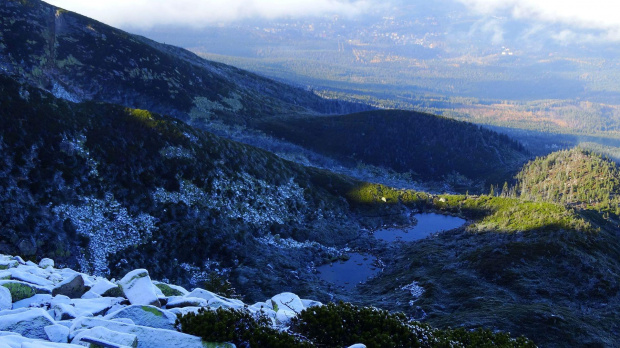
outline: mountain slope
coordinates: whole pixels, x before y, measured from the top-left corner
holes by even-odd
[[[613,161],[579,148],[555,152],[527,163],[517,176],[518,186],[521,196],[527,199],[552,201],[581,207],[607,211],[620,216],[620,171]]]
[[[169,114],[199,123],[215,118],[237,123],[244,123],[246,119],[285,113],[341,113],[365,107],[344,102],[324,100],[310,92],[279,83],[233,67],[204,60],[185,50],[152,41],[108,26],[83,16],[54,7],[38,0],[8,0],[0,3],[0,69],[31,84],[54,92],[56,96],[75,101],[84,100],[102,101]]]
[[[301,269],[308,261],[320,262],[329,255],[338,255],[338,250],[316,243],[310,248],[289,251],[266,247],[266,238],[278,233],[283,240],[315,241],[330,246],[340,246],[357,235],[359,227],[344,195],[358,183],[350,179],[287,162],[265,151],[230,141],[190,127],[177,120],[140,110],[93,102],[74,104],[0,76],[0,208],[0,252],[18,252],[29,258],[52,256],[64,263],[100,274],[117,275],[130,268],[148,266],[156,276],[188,284],[204,280],[204,273],[218,269],[242,283],[252,292],[284,286],[300,287],[304,279],[290,280],[289,269]],[[271,273],[257,272],[268,263],[276,268]],[[258,277],[243,275],[254,273],[262,274]]]
[[[424,181],[439,181],[456,173],[461,174],[471,181],[481,181],[486,184],[496,184],[510,179],[519,166],[527,160],[528,154],[520,144],[507,137],[471,124],[423,113],[393,110],[381,110],[338,116],[285,118],[268,118],[258,121],[258,127],[277,138],[281,138],[354,165],[358,162],[386,167],[402,173],[414,172]]]

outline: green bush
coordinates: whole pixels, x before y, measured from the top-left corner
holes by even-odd
[[[313,347],[310,343],[302,341],[301,339],[288,333],[276,330],[271,327],[271,319],[263,315],[254,315],[247,310],[224,309],[220,308],[213,310],[202,308],[196,313],[190,313],[183,316],[179,316],[176,323],[178,329],[182,332],[202,337],[205,340],[211,342],[232,342],[238,347],[249,347],[298,348]]]
[[[291,330],[300,334],[313,341],[319,347],[344,347],[357,343],[363,343],[369,348],[378,347],[502,347],[509,348],[524,347],[535,347],[534,343],[523,337],[512,339],[508,333],[494,333],[489,330],[480,329],[472,331],[461,329],[437,330],[425,324],[409,320],[403,313],[391,313],[387,311],[371,307],[358,307],[351,304],[342,302],[338,304],[331,303],[324,306],[310,308],[303,311],[293,321]]]
[[[426,325],[418,323],[410,323],[403,313],[392,314],[387,311],[371,307],[360,308],[349,303],[341,303],[337,304],[331,303],[324,306],[310,308],[303,311],[293,321],[292,330],[312,339],[318,346],[337,347],[348,346],[357,343],[364,343],[368,348],[379,347],[422,347],[426,336],[430,336],[432,329]]]

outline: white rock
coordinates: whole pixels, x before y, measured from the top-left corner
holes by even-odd
[[[131,347],[136,347],[138,344],[136,335],[132,334],[113,331],[101,326],[97,326],[80,332],[73,338],[72,343],[84,346],[91,347],[91,343],[95,343],[95,342],[83,339],[87,338],[93,338],[97,340],[101,340],[102,342]]]
[[[52,272],[47,278],[55,284],[57,284],[63,281],[64,279],[60,273],[56,272]]]
[[[357,344],[355,344],[348,347],[349,348],[366,348],[366,345],[359,343]]]
[[[270,304],[272,303],[262,302],[257,302],[252,305],[248,307],[254,308],[257,310],[261,309],[262,308],[266,308],[273,309],[273,306]]]
[[[98,279],[94,281],[92,286],[89,292],[91,292],[98,295],[102,295],[107,292],[107,291],[118,287],[118,285],[104,278],[98,278]]]
[[[289,310],[281,309],[276,312],[276,320],[277,324],[282,325],[288,325],[290,322],[292,318],[296,317],[297,313],[294,312]]]
[[[272,296],[271,300],[273,308],[276,312],[280,310],[287,310],[292,311],[296,313],[300,313],[304,308],[304,306],[301,300],[296,294],[287,292]]]
[[[23,265],[27,264],[26,263],[20,256],[16,256],[12,258],[14,259],[12,260],[14,260],[20,264]]]
[[[189,313],[192,313],[197,314],[199,309],[204,308],[202,307],[186,307],[180,308],[173,308],[169,310],[169,311],[175,315],[185,315]]]
[[[35,267],[39,266],[37,264],[29,260],[30,261],[26,261],[25,264],[25,265]]]
[[[16,314],[26,312],[30,310],[30,308],[21,308],[17,309],[5,310],[0,311],[0,316]],[[1,333],[1,329],[0,331]]]
[[[51,310],[56,321],[65,320],[69,320],[74,319],[79,316],[76,310],[75,307],[69,304],[62,303],[59,303],[52,305]]]
[[[35,308],[24,312],[0,316],[0,330],[5,331],[9,331],[18,333],[28,338],[47,339],[47,335],[44,329],[46,326],[53,325],[54,321],[46,311],[40,308]]]
[[[72,301],[70,297],[63,295],[56,295],[58,296],[54,296],[50,302],[50,305],[53,306],[53,305],[62,303],[63,304],[71,304]]]
[[[0,286],[0,310],[12,309],[12,299],[10,291],[7,288]]]
[[[226,308],[241,309],[245,307],[244,303],[239,304],[238,302],[233,302],[233,300],[219,297],[216,297],[209,300],[208,301],[208,307],[213,309],[222,308]]]
[[[197,288],[193,290],[193,291],[186,295],[186,297],[202,298],[208,300],[209,300],[217,296],[216,294],[206,290],[198,288]]]
[[[130,319],[137,325],[145,326],[169,330],[175,330],[176,315],[168,311],[152,306],[132,305],[107,315],[103,319],[110,320],[120,318],[126,318]]]
[[[130,319],[126,318],[115,318],[110,320],[114,321],[127,324],[134,325],[136,324]]]
[[[245,305],[242,301],[234,299],[229,299],[203,289],[197,288],[185,296],[188,298],[194,297],[198,298],[202,298],[208,300],[208,306],[212,308],[217,308],[222,307],[229,308],[242,309]]]
[[[11,278],[11,272],[7,270],[2,270],[4,271],[0,271],[0,280],[7,280]]]
[[[101,298],[102,296],[91,291],[88,291],[82,295],[81,298],[84,299],[90,299]]]
[[[45,278],[48,278],[52,273],[53,269],[51,268],[43,269],[38,266],[18,266],[18,270],[19,269],[25,272]]]
[[[52,296],[48,294],[36,294],[29,298],[13,303],[13,309],[33,307],[37,307],[39,308],[43,307],[47,307],[52,299]]]
[[[77,345],[60,343],[45,342],[37,340],[32,340],[34,341],[26,342],[22,343],[21,347],[19,348],[64,348],[81,347]]]
[[[130,272],[118,282],[124,294],[129,300],[131,304],[148,305],[153,305],[157,307],[161,307],[160,303],[154,289],[155,286],[152,283],[147,270],[142,269],[138,269]]]
[[[301,299],[303,305],[305,310],[306,309],[312,307],[319,306],[323,306],[323,303],[322,303],[318,301],[306,299]]]
[[[124,300],[123,298],[101,297],[102,298],[88,299],[72,299],[71,303],[72,303],[76,310],[78,316],[88,316],[89,314],[95,316],[104,314],[110,310],[113,306],[119,303]]]
[[[11,272],[11,278],[17,280],[36,285],[44,287],[53,287],[53,282],[49,280],[31,273],[22,271],[18,268],[12,268],[8,270]]]
[[[6,287],[11,290],[12,300],[17,301],[33,296],[35,294],[51,294],[51,287],[43,287],[29,283],[24,282],[16,280],[0,280],[0,286]],[[31,289],[25,292],[23,290],[27,288]],[[21,287],[21,290],[17,289],[17,288]]]
[[[183,287],[171,284],[163,283],[164,282],[153,281],[153,284],[157,285],[160,284],[160,286],[166,286],[181,293],[183,297],[184,296],[190,293],[189,292],[189,291],[184,288]]]
[[[209,301],[205,299],[196,297],[172,296],[174,297],[169,297],[166,306],[166,308],[193,307],[203,307],[207,306]]]
[[[52,267],[52,269],[55,265],[55,264],[54,260],[47,258],[43,258],[39,263],[39,267],[44,268]]]
[[[203,343],[200,337],[190,335],[174,331],[127,324],[95,318],[83,318],[75,321],[72,327],[73,331],[83,328],[87,329],[97,326],[101,326],[113,331],[134,334],[137,336],[138,340],[137,348],[149,348],[153,347],[164,348],[203,348],[208,345]],[[224,343],[217,347],[225,347],[232,348],[234,345]]]
[[[20,264],[19,263],[17,260],[4,260],[0,261],[0,269],[4,270],[16,267]]]
[[[63,321],[56,321],[56,324],[64,326],[68,328],[71,328],[73,321],[71,320],[67,320]]]
[[[68,327],[58,324],[47,326],[44,329],[47,335],[49,341],[57,343],[68,343],[69,335],[70,331]]]

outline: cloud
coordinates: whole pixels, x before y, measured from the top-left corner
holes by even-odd
[[[161,25],[176,25],[196,27],[203,27],[211,25],[253,18],[263,18],[270,19],[282,17],[316,16],[326,14],[338,14],[346,16],[355,16],[381,4],[381,0],[227,0],[57,0],[45,0],[50,4],[91,17],[110,25],[119,27],[150,28]]]
[[[586,1],[580,0],[457,0],[479,14],[506,16],[513,19],[525,20],[565,26],[566,28],[556,33],[552,33],[552,37],[561,42],[573,42],[583,40],[620,41],[620,2],[605,0],[590,0]],[[597,33],[590,32],[582,33],[585,31],[597,31]]]

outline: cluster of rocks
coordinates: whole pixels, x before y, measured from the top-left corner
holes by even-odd
[[[281,293],[264,302],[248,305],[239,300],[226,298],[200,288],[189,291],[179,286],[152,281],[145,269],[133,270],[117,281],[84,274],[67,268],[56,269],[52,259],[43,259],[38,264],[24,260],[18,256],[0,255],[0,348],[63,347],[87,346],[116,347],[160,347],[164,348],[195,347],[235,347],[230,343],[203,342],[199,337],[178,332],[175,327],[176,315],[196,312],[201,308],[246,308],[252,312],[262,312],[271,318],[274,326],[284,328],[294,316],[306,308],[322,304],[315,301],[301,299],[293,293]]]

